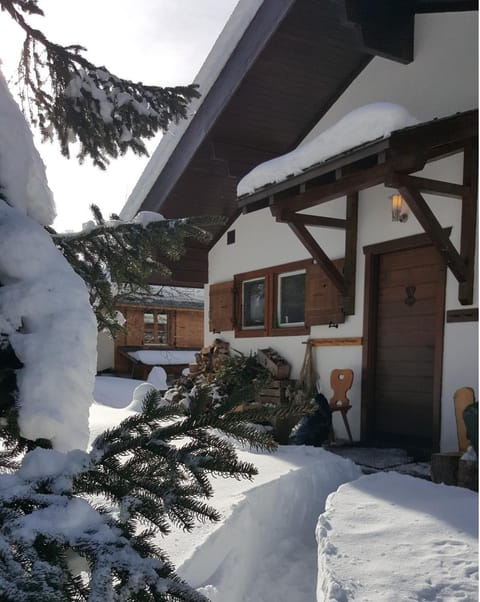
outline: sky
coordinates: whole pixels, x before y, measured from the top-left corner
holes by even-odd
[[[233,10],[239,0],[128,0],[39,0],[39,5],[45,13],[45,17],[29,17],[28,21],[46,34],[50,40],[64,45],[79,44],[87,48],[85,55],[93,64],[104,65],[118,76],[153,85],[170,86],[188,84],[192,82]],[[57,231],[78,230],[92,217],[88,206],[95,202],[107,218],[112,213],[119,213],[148,161],[148,157],[138,157],[132,153],[111,162],[105,173],[93,166],[88,158],[81,166],[73,156],[70,160],[63,158],[56,143],[42,143],[36,135],[37,146],[46,165],[49,184],[55,196],[57,215],[54,226]],[[8,80],[12,77],[19,59],[23,38],[21,29],[4,13],[0,13],[0,57],[4,74]],[[146,143],[150,153],[154,150],[161,137],[160,135]]]

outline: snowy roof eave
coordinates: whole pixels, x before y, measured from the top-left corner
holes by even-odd
[[[263,0],[242,0],[237,5],[194,80],[198,87],[201,96],[191,102],[187,118],[181,120],[176,124],[172,124],[162,138],[127,200],[120,214],[121,220],[131,220],[140,209],[145,199],[168,162],[178,144],[189,127],[209,92],[215,83],[246,30],[263,2]]]
[[[160,298],[156,297],[125,297],[117,300],[116,305],[121,306],[151,307],[158,308],[193,309],[204,310],[204,302],[191,300],[192,301]]]
[[[330,171],[386,150],[389,146],[389,137],[372,141],[358,145],[305,168],[302,173],[289,176],[280,181],[271,182],[256,189],[252,192],[238,196],[238,201],[240,209],[268,196],[282,192],[296,186]]]
[[[444,117],[432,119],[403,127],[393,130],[386,136],[360,144],[355,145],[348,149],[324,159],[307,167],[300,173],[290,175],[280,180],[265,184],[248,193],[238,196],[239,210],[245,210],[249,206],[253,210],[257,209],[256,205],[274,195],[281,193],[334,170],[386,151],[391,147],[392,138],[398,135],[416,131],[432,124],[446,122],[456,117],[466,116],[476,111],[465,111]]]

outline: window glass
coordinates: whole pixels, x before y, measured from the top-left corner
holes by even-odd
[[[144,325],[143,344],[146,345],[155,343],[154,313],[146,312],[144,314]]]
[[[304,323],[305,315],[305,271],[284,274],[280,274],[278,280],[278,322],[280,326],[298,325]]]
[[[250,280],[242,282],[243,320],[243,328],[262,328],[264,325],[264,307],[265,285],[265,281],[264,277],[259,279]]]
[[[156,317],[157,319],[157,328],[158,332],[157,337],[157,344],[168,344],[168,321],[166,313],[157,313]]]

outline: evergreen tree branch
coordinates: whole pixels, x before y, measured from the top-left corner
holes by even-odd
[[[119,296],[133,294],[138,292],[149,293],[149,287],[146,283],[153,272],[158,272],[168,278],[172,272],[165,262],[177,261],[186,251],[186,240],[195,240],[203,243],[211,239],[211,235],[203,228],[225,222],[225,217],[195,217],[169,220],[165,220],[157,214],[141,214],[132,222],[126,222],[119,219],[105,220],[97,206],[91,205],[95,221],[86,225],[81,232],[60,234],[49,228],[49,232],[54,242],[64,255],[70,264],[86,283],[90,293],[90,302],[95,311],[99,330],[109,330],[114,336],[122,329],[117,320],[115,304]]]
[[[39,30],[29,25],[22,13],[44,15],[35,0],[0,0],[0,8],[8,13],[26,34],[18,72],[21,99],[24,110],[28,109],[31,122],[39,128],[43,139],[52,139],[55,132],[64,156],[69,157],[71,143],[78,141],[80,148],[77,158],[82,162],[88,155],[98,167],[104,169],[111,158],[116,158],[130,150],[140,155],[146,155],[147,151],[143,141],[168,128],[169,124],[186,117],[189,101],[200,96],[196,85],[170,87],[150,86],[117,77],[105,68],[95,66],[81,54],[85,50],[81,45],[62,46],[52,42]]]

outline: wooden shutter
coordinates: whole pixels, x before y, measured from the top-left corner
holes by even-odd
[[[336,324],[345,322],[345,315],[342,310],[342,296],[331,282],[320,266],[312,263],[307,267],[306,274],[306,287],[305,320],[306,326],[323,325],[332,323]],[[336,267],[341,271],[343,269],[344,259],[340,259],[333,262]]]
[[[209,331],[214,332],[230,331],[234,329],[234,282],[231,281],[222,283],[210,285],[209,289],[210,293],[209,314]]]

